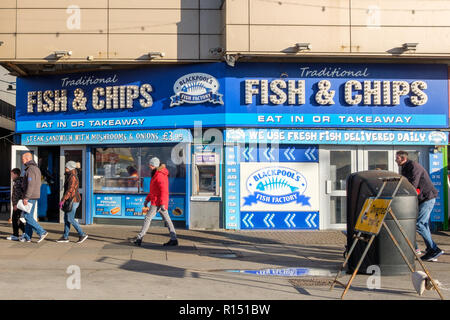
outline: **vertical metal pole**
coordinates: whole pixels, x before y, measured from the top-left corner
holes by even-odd
[[[375,237],[375,235],[372,235],[367,246],[366,247],[364,252],[362,256],[359,261],[357,266],[353,273],[353,274],[348,283],[347,286],[342,294],[341,299],[343,299],[349,288],[359,269],[359,268],[363,261],[373,241]]]
[[[355,239],[349,251],[343,264],[337,274],[330,288],[331,291],[333,289],[336,282],[342,271],[346,265],[358,241],[361,234],[361,232],[359,232],[355,238]]]
[[[444,300],[444,298],[441,293],[438,287],[434,281],[420,258],[417,254],[412,244],[404,231],[403,227],[401,225],[394,214],[392,210],[390,208],[389,212],[392,217],[397,225],[400,231],[408,244],[410,248],[413,252],[416,258],[419,262],[425,272],[433,285],[433,286],[439,295],[442,300]]]

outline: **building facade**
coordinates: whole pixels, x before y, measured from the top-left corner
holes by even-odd
[[[169,167],[171,200],[169,211],[175,221],[186,228],[229,229],[319,229],[346,228],[346,177],[351,173],[364,170],[399,171],[393,159],[397,150],[406,150],[428,170],[440,194],[432,218],[436,228],[448,229],[447,149],[449,122],[449,44],[445,40],[450,30],[445,13],[450,10],[450,1],[305,1],[233,0],[223,1],[130,1],[125,5],[119,1],[41,1],[15,0],[2,2],[0,60],[17,77],[17,133],[22,144],[12,154],[12,165],[18,165],[19,154],[31,149],[47,174],[49,187],[46,219],[62,221],[56,205],[62,183],[64,163],[70,159],[79,162],[83,203],[77,215],[84,223],[132,223],[142,218],[142,204],[149,185],[148,158],[156,155]]]

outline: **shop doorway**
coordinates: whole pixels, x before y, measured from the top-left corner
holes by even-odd
[[[59,184],[60,182],[60,200],[62,197],[64,192],[65,172],[65,166],[68,161],[73,161],[77,163],[77,167],[79,183],[79,192],[81,196],[81,202],[76,212],[75,217],[77,221],[84,224],[86,223],[85,206],[85,196],[84,187],[86,183],[85,178],[85,170],[84,166],[85,162],[85,147],[72,146],[68,147],[65,146],[60,148]],[[63,222],[64,220],[64,212],[60,209],[60,221]]]
[[[399,172],[399,168],[395,162],[395,153],[400,150],[407,151],[411,160],[419,161],[428,171],[427,147],[403,146],[322,146],[319,152],[321,184],[320,190],[321,194],[321,219],[320,221],[321,229],[337,229],[342,230],[346,229],[346,224],[347,220],[346,215],[346,179],[351,173],[368,170],[386,170],[395,172]]]
[[[38,147],[38,165],[41,172],[42,181],[41,182],[40,198],[38,202],[38,217],[39,221],[56,222],[56,223],[60,222],[58,202],[59,204],[59,147],[51,147]]]

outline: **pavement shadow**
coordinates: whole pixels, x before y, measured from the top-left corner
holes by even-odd
[[[233,233],[213,231],[195,231],[196,233],[200,233],[200,235],[205,234],[205,237],[196,236],[190,235],[180,235],[179,237],[182,239],[198,242],[206,242],[226,244],[233,244],[245,242],[255,244],[282,244],[282,242],[272,239],[261,237],[255,237],[242,234],[238,233]],[[211,238],[211,235],[218,236],[222,238]]]
[[[143,242],[141,246],[137,246],[127,241],[123,241],[110,244],[105,244],[104,249],[118,248],[122,247],[134,250],[151,250],[190,254],[197,256],[208,256],[212,258],[226,260],[265,264],[273,264],[281,267],[313,267],[326,268],[333,271],[338,270],[344,260],[342,253],[344,248],[337,247],[332,248],[316,245],[287,245],[255,244],[239,244],[234,248],[232,243],[222,248],[213,247],[217,244],[223,245],[223,242],[213,243],[209,242],[202,242],[207,244],[211,244],[211,248],[207,246],[199,248],[191,245],[181,245],[174,247],[166,247],[161,244],[152,242]]]
[[[432,236],[433,235],[443,236],[450,237],[450,232],[446,231],[448,232],[442,231],[434,231],[436,232],[432,232]]]
[[[148,274],[165,277],[182,278],[186,277],[187,271],[186,269],[155,263],[150,262],[131,259],[131,260],[115,258],[113,257],[105,256],[96,260],[97,262],[109,264],[116,266],[123,270],[136,272]]]
[[[137,272],[149,274],[166,277],[180,278],[184,278],[186,276],[187,270],[183,268],[174,267],[172,266],[159,264],[145,261],[134,260],[130,260],[120,266],[120,269]]]

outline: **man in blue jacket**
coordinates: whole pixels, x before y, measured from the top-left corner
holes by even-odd
[[[405,151],[397,151],[395,160],[398,165],[401,166],[401,173],[416,189],[418,193],[419,209],[416,226],[417,226],[417,231],[423,238],[426,245],[426,253],[420,258],[425,261],[437,261],[437,258],[445,252],[437,247],[436,243],[432,239],[429,225],[431,213],[435,204],[438,193],[431,180],[426,170],[417,162],[408,159],[408,153]]]

